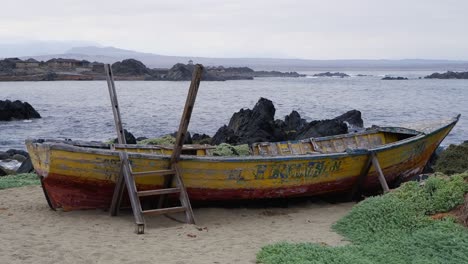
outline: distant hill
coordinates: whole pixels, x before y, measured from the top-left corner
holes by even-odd
[[[306,71],[337,70],[393,70],[397,69],[428,70],[464,70],[468,69],[468,61],[442,60],[409,59],[399,60],[316,60],[294,59],[258,58],[215,58],[199,57],[177,56],[169,56],[149,53],[145,53],[111,47],[84,46],[72,48],[62,54],[58,54],[38,56],[26,56],[22,58],[32,57],[38,60],[48,60],[54,58],[65,58],[112,63],[130,58],[136,59],[142,62],[150,68],[166,68],[178,63],[187,63],[190,59],[196,63],[200,63],[206,66],[217,66],[222,65],[228,67],[249,67],[256,70]]]

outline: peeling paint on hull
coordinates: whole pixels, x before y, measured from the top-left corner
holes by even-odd
[[[247,158],[182,157],[180,164],[184,181],[191,201],[219,201],[228,200],[278,198],[330,194],[349,193],[365,163],[368,153],[345,153],[268,157],[254,156]],[[119,172],[118,152],[109,150],[100,150],[78,147],[28,142],[27,146],[36,169],[43,178],[43,185],[49,197],[52,207],[67,210],[98,208],[109,208],[116,179]],[[419,174],[436,148],[457,122],[454,121],[427,134],[423,134],[404,140],[372,149],[377,155],[387,181],[391,184],[397,180],[402,180]],[[130,153],[130,159],[135,171],[143,171],[168,168],[168,156]],[[136,180],[139,190],[153,189],[162,185],[162,178],[156,176]],[[378,190],[380,187],[375,169],[371,169],[364,185],[366,191]]]

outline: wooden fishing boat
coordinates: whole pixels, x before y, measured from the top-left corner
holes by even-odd
[[[395,127],[377,127],[361,132],[342,135],[289,142],[269,143],[256,143],[251,146],[251,155],[244,157],[224,157],[212,156],[212,146],[185,145],[179,163],[185,185],[191,201],[215,201],[245,199],[259,199],[317,195],[322,194],[349,194],[361,180],[364,191],[371,191],[380,188],[377,171],[373,166],[366,172],[372,152],[377,157],[386,180],[390,184],[420,174],[434,151],[457,123],[459,116],[441,124],[437,127],[419,130]],[[168,168],[170,155],[172,151],[171,147],[109,144],[51,140],[27,140],[26,145],[36,171],[40,177],[47,198],[52,208],[62,208],[66,210],[96,208],[109,208],[120,167],[119,151],[127,151],[134,172],[161,170]],[[139,190],[156,189],[164,183],[161,176],[154,175],[134,179]]]

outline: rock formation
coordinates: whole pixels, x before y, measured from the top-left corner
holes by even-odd
[[[136,139],[133,134],[128,131],[125,129],[124,128],[124,133],[126,141],[126,144],[135,144],[137,143]],[[118,143],[118,139],[116,137],[113,141],[113,143]]]
[[[248,109],[242,109],[233,115],[228,125],[221,127],[213,137],[211,143],[216,145],[221,143],[238,144],[247,144],[264,141],[274,141],[280,138],[285,138],[276,126],[274,121],[275,109],[272,102],[269,100],[261,97],[252,110]]]
[[[315,74],[312,76],[319,77],[339,77],[343,78],[345,77],[349,77],[349,75],[344,73],[338,72],[333,72],[335,73],[329,72],[326,72],[322,73]]]
[[[216,145],[223,143],[236,144],[250,144],[256,142],[274,142],[288,140],[293,140],[342,134],[348,133],[348,127],[354,129],[363,127],[363,122],[359,111],[353,110],[346,113],[333,119],[308,122],[304,119],[302,119],[297,111],[293,111],[283,119],[274,120],[275,110],[273,103],[269,100],[261,97],[252,110],[248,109],[242,109],[238,112],[234,113],[230,120],[229,124],[221,127],[212,138],[211,144]]]
[[[424,77],[424,78],[429,79],[468,79],[468,72],[458,72],[448,71],[445,73],[434,73],[430,75]]]
[[[6,121],[19,120],[35,118],[41,118],[40,114],[27,102],[22,102],[18,100],[14,101],[6,100],[4,101],[0,100],[0,121]]]
[[[16,58],[11,58],[0,60],[0,81],[44,81],[67,80],[105,80],[104,64],[99,62],[82,61],[71,59],[63,59],[59,58],[50,60],[45,62],[39,62],[35,60],[23,60]],[[191,80],[195,65],[191,61],[187,64],[179,63],[168,69],[151,69],[147,67],[140,61],[133,59],[127,59],[112,64],[112,68],[115,80],[121,80],[186,81]],[[202,80],[207,81],[245,80],[251,80],[255,77],[297,77],[306,76],[293,72],[263,71],[255,71],[247,67],[234,67],[210,66],[205,68],[202,76]]]
[[[381,79],[382,80],[408,80],[408,78],[404,77],[399,77],[401,76],[395,77],[390,76],[386,76]]]
[[[141,62],[137,60],[133,59],[127,59],[113,64],[112,65],[112,70],[115,76],[116,75],[136,76],[141,75],[150,75],[151,70],[148,68]]]

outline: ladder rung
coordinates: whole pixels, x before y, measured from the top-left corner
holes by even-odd
[[[158,215],[172,213],[182,212],[186,211],[186,207],[182,206],[178,206],[180,207],[174,207],[158,209],[147,210],[141,211],[145,214],[151,214]]]
[[[179,188],[168,188],[166,189],[150,190],[142,191],[138,191],[137,194],[140,197],[145,196],[149,196],[167,194],[176,193],[180,193],[181,189]]]
[[[142,176],[159,175],[157,176],[171,175],[175,174],[175,170],[158,170],[156,171],[151,171],[137,172],[133,172],[132,175],[138,177],[138,176]]]

